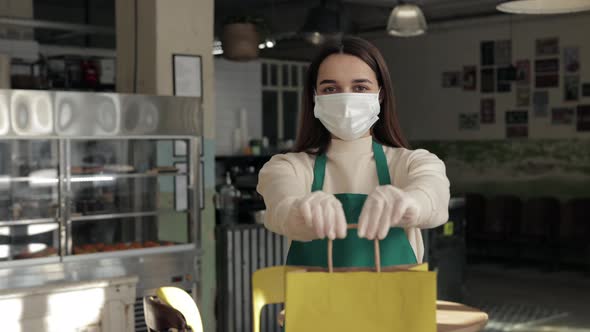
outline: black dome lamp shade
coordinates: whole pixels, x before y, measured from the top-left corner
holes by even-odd
[[[326,1],[322,0],[320,6],[312,8],[309,12],[300,33],[304,39],[315,45],[321,44],[327,40],[342,37],[343,31],[342,32],[341,16],[339,12],[326,6]]]

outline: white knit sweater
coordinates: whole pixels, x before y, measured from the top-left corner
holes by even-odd
[[[444,163],[435,155],[423,149],[413,150],[398,148],[384,147],[390,174],[393,185],[405,191],[417,200],[420,206],[420,217],[416,223],[405,228],[406,234],[419,262],[423,260],[424,248],[420,228],[432,228],[444,224],[448,219],[448,205],[450,197],[449,181],[446,175]],[[283,235],[292,240],[314,240],[314,230],[306,226],[298,209],[294,208],[294,200],[309,193],[311,189],[315,156],[304,153],[288,153],[273,156],[260,171],[257,191],[263,196],[267,209],[265,225],[269,230]],[[323,191],[329,193],[351,193],[370,194],[379,184],[372,149],[372,136],[350,141],[333,139],[327,153],[327,164]],[[298,227],[289,227],[289,232],[284,226],[287,221]]]

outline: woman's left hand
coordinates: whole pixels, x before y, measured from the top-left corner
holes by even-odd
[[[412,197],[402,190],[391,185],[378,186],[370,195],[365,202],[358,221],[358,236],[362,238],[366,238],[370,240],[377,238],[381,240],[386,237],[391,227],[400,227],[413,224],[418,220],[420,211],[417,201]]]

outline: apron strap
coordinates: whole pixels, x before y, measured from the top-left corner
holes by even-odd
[[[382,145],[373,140],[372,146],[377,169],[377,173],[380,185],[386,185],[391,184],[391,180],[387,163],[386,157]],[[313,177],[313,181],[311,191],[313,192],[322,190],[324,182],[325,176],[325,172],[327,160],[326,154],[320,154],[322,155],[317,155],[314,164]]]
[[[377,172],[380,186],[391,184],[391,180],[389,171],[385,154],[382,145],[373,140],[373,151],[376,164]]]
[[[327,159],[326,154],[320,154],[322,155],[317,155],[314,164],[313,181],[311,191],[313,192],[322,190],[324,182],[326,165]]]

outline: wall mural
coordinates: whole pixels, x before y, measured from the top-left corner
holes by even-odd
[[[424,148],[435,154],[445,162],[448,176],[451,182],[451,189],[453,196],[471,192],[492,195],[511,194],[525,199],[535,196],[550,196],[565,200],[576,197],[590,197],[590,152],[590,140],[569,139],[567,140],[499,140],[465,141],[420,141],[412,142],[412,148]]]

